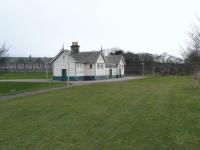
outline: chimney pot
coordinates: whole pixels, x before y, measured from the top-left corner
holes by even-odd
[[[79,42],[72,42],[71,51],[73,53],[79,53],[79,49],[80,47],[78,43]]]

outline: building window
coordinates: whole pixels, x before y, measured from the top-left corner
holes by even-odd
[[[93,67],[93,65],[91,63],[89,66],[89,69],[92,69]]]
[[[102,63],[101,65],[101,69],[104,69],[104,65]]]
[[[100,69],[100,65],[98,63],[97,65],[97,69]]]
[[[97,64],[97,69],[104,69],[104,64]]]

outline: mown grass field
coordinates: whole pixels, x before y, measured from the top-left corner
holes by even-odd
[[[53,83],[55,82],[49,83],[38,83],[22,82],[0,82],[0,96],[6,95],[10,95],[26,92],[35,90],[48,88],[55,87],[64,86],[64,83]]]
[[[5,79],[45,79],[46,77],[46,76],[45,72],[0,72],[0,80]],[[52,78],[52,73],[48,73],[48,78]]]
[[[124,150],[128,149],[147,150],[199,150],[200,146],[200,87],[193,82],[191,77],[158,77],[139,80],[128,81],[116,83],[108,83],[75,87],[68,89],[52,92],[45,93],[33,96],[5,101],[0,101],[0,149],[12,150],[24,150],[39,149],[44,150],[65,149],[74,150],[78,149],[85,150],[114,150],[119,149]]]

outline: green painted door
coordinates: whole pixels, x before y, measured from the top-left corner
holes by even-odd
[[[121,69],[119,69],[119,77],[121,77]]]
[[[112,69],[110,69],[109,72],[110,72],[109,77],[112,78]]]
[[[67,70],[66,69],[62,69],[62,79],[64,82],[67,78]]]

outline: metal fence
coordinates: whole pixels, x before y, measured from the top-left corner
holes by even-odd
[[[199,65],[189,64],[171,64],[163,63],[145,64],[144,62],[144,73],[147,74],[152,74],[153,72],[157,74],[165,75],[170,74],[168,75],[182,74],[180,75],[189,74],[195,74],[193,73],[197,71],[195,70],[200,70],[200,66]],[[127,64],[125,67],[125,73],[128,74],[134,74],[138,75],[143,73],[143,66],[140,64]]]
[[[47,72],[45,71],[52,72],[53,70],[52,66],[51,64],[45,65],[15,65],[17,64],[12,65],[8,64],[10,65],[5,65],[0,67],[0,72]]]

